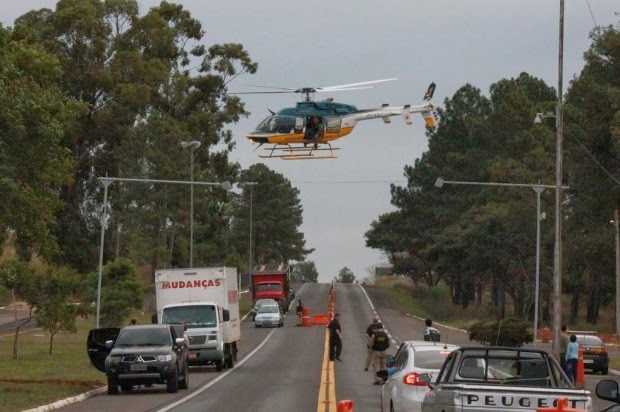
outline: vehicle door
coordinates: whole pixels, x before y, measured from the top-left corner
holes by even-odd
[[[177,331],[181,331],[183,333],[177,325],[170,325],[169,329],[172,337],[172,349],[175,353],[177,357],[178,371],[181,374],[187,367],[187,361],[188,349],[184,339],[184,343],[180,344],[177,343],[177,338],[185,339],[183,335],[177,335]]]
[[[87,350],[90,361],[100,371],[105,372],[105,360],[112,348],[107,348],[105,342],[109,340],[116,341],[120,332],[120,328],[102,328],[90,330],[87,339]]]
[[[387,386],[390,394],[390,398],[395,406],[395,409],[399,410],[401,401],[405,395],[403,390],[407,390],[404,385],[403,378],[408,372],[408,365],[411,358],[408,348],[401,352],[395,361],[394,366],[396,370],[388,379],[385,385]],[[387,407],[389,411],[389,403]]]

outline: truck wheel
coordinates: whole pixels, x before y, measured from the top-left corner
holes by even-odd
[[[183,374],[180,377],[181,379],[178,386],[181,389],[188,389],[189,383],[189,366],[187,362],[186,362]]]
[[[108,386],[107,391],[109,395],[115,395],[119,393],[117,379],[111,376],[108,376]]]
[[[126,384],[121,384],[120,386],[122,391],[124,392],[128,392],[132,390],[133,388],[133,386]]]
[[[168,393],[175,393],[177,392],[179,387],[178,376],[178,371],[175,365],[175,369],[168,375],[167,380],[167,388],[166,388]]]
[[[215,361],[216,371],[221,372],[223,368],[223,360],[221,359],[219,359]]]

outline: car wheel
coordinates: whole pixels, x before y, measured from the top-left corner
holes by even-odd
[[[219,359],[215,361],[216,371],[221,372],[223,368],[223,360]]]
[[[172,372],[168,375],[167,380],[167,387],[166,389],[168,393],[175,393],[177,392],[179,387],[178,376],[178,371],[176,367],[176,365]]]
[[[128,392],[132,390],[133,388],[133,386],[125,384],[121,384],[120,386],[122,391],[124,392]]]
[[[181,380],[178,385],[180,389],[188,389],[189,383],[189,366],[187,362],[186,361],[184,371],[181,377]]]
[[[393,404],[390,400],[390,412],[394,412],[395,411],[393,405]]]
[[[608,372],[608,368],[605,368],[601,370],[601,374],[604,375],[608,375],[609,371]]]
[[[108,386],[107,391],[109,395],[114,395],[118,394],[119,390],[118,389],[118,384],[117,379],[111,376],[108,376]]]

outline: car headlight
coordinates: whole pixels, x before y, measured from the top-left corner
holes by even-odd
[[[172,355],[168,354],[169,355],[158,355],[157,357],[158,361],[163,362],[168,362],[172,360]]]
[[[114,355],[116,356],[111,356],[109,357],[110,361],[111,364],[115,365],[121,363],[123,356]]]

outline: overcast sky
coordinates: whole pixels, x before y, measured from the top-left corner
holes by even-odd
[[[393,0],[381,1],[359,0],[342,1],[248,0],[178,0],[171,2],[183,4],[203,25],[206,45],[231,42],[242,43],[259,66],[258,74],[239,78],[229,85],[229,91],[248,90],[247,83],[280,87],[328,86],[395,77],[397,81],[379,84],[372,89],[343,92],[331,96],[317,95],[317,99],[331,97],[340,102],[356,105],[359,109],[379,107],[383,102],[391,105],[420,104],[429,82],[438,84],[433,102],[441,107],[445,98],[451,98],[457,89],[468,83],[478,87],[487,96],[490,84],[527,72],[558,88],[559,0]],[[259,162],[284,175],[299,189],[304,212],[302,229],[308,246],[317,250],[307,258],[316,263],[320,281],[329,281],[346,265],[360,280],[367,276],[368,268],[386,263],[378,251],[365,247],[364,233],[381,214],[394,210],[389,191],[390,182],[405,185],[404,166],[413,164],[428,147],[421,116],[414,116],[414,126],[407,126],[396,116],[388,126],[380,120],[359,122],[353,133],[337,141],[339,159],[314,161],[285,161],[277,159],[259,159],[245,135],[273,110],[294,106],[299,96],[284,94],[269,95],[243,95],[251,117],[231,126],[238,145],[231,158],[245,168]],[[619,0],[567,0],[565,5],[564,72],[564,91],[583,66],[583,54],[590,45],[589,33],[596,26],[618,25]],[[40,0],[0,1],[0,22],[11,27],[15,18],[32,9],[55,8],[56,1]],[[141,15],[160,1],[139,0]],[[554,176],[549,176],[549,184],[553,184]]]

